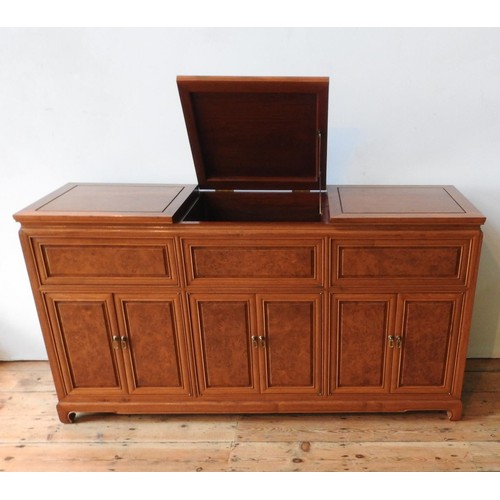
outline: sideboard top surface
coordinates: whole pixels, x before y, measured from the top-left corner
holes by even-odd
[[[141,184],[103,184],[69,183],[15,214],[14,218],[21,223],[46,222],[80,223],[93,222],[127,224],[148,223],[184,225],[183,221],[196,193],[196,185]],[[420,224],[425,223],[479,225],[484,223],[485,218],[454,186],[391,186],[385,185],[361,186],[327,186],[327,201],[329,216],[313,224],[323,226],[354,224],[382,225],[387,224]],[[235,222],[219,221],[217,225],[234,226]],[[232,192],[227,194],[235,198],[244,193]],[[205,227],[217,221],[201,221]],[[246,225],[255,221],[249,219],[238,224]],[[273,194],[267,193],[267,198]]]
[[[412,185],[406,186],[384,185],[354,185],[352,186],[328,186],[328,191],[330,214],[330,221],[340,223],[376,223],[413,222],[463,224],[481,224],[485,223],[485,218],[454,186],[436,186]]]
[[[159,220],[163,223],[174,223],[176,215],[182,205],[193,191],[195,186],[189,185],[135,184],[104,184],[82,183],[69,183],[19,212],[14,215],[15,219],[21,222],[34,220],[85,219],[89,218],[111,220],[124,219],[131,220],[136,219],[145,221],[152,218]]]

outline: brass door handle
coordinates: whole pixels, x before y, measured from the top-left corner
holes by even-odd
[[[400,336],[393,337],[395,336],[389,334],[388,339],[389,348],[393,349],[395,344],[396,346],[396,348],[401,349],[402,345],[402,337]]]
[[[127,337],[125,336],[121,336],[121,337],[114,335],[112,338],[112,343],[113,349],[117,350],[121,347],[123,349],[127,349]]]
[[[261,347],[265,347],[265,344],[266,340],[264,336],[260,335],[261,336],[251,336],[252,344],[254,348]]]

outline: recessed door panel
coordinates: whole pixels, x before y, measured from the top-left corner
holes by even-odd
[[[367,241],[342,241],[332,240],[332,255],[336,256],[332,263],[332,273],[331,277],[333,285],[375,286],[380,285],[407,285],[411,283],[418,285],[432,285],[436,286],[449,285],[465,285],[467,278],[467,271],[468,261],[471,250],[471,240],[436,240],[428,241],[397,239],[399,240]]]
[[[392,334],[395,299],[394,295],[335,294],[332,300],[332,336],[331,340],[332,350],[332,389],[337,392],[386,392],[390,389],[388,382],[390,375],[387,344],[390,340]]]
[[[216,286],[253,285],[264,286],[321,285],[323,281],[322,269],[323,241],[318,239],[300,239],[296,240],[280,239],[265,239],[258,237],[251,239],[243,239],[239,236],[216,239],[207,237],[200,239],[187,239],[183,241],[186,264],[186,277],[190,285]]]
[[[255,338],[254,319],[254,301],[252,296],[236,294],[192,294],[191,299],[191,309],[198,378],[200,389],[203,394],[231,393],[235,394],[253,392],[258,390],[254,373],[254,359],[256,348],[252,343],[252,337]]]
[[[303,393],[320,393],[321,333],[321,296],[317,294],[290,294],[284,295],[276,294],[259,297],[261,320],[260,353],[263,360],[262,373],[264,392]]]
[[[100,294],[86,294],[68,293],[64,294],[46,294],[46,300],[57,349],[62,363],[61,368],[67,393],[92,391],[92,394],[113,393],[125,391],[124,381],[121,375],[121,364],[113,347],[113,338],[118,335],[114,319],[113,304],[110,295]]]
[[[35,255],[40,271],[40,279],[45,284],[122,284],[126,283],[143,284],[176,285],[177,281],[176,269],[174,265],[174,247],[173,240],[167,239],[160,241],[144,241],[137,240],[133,242],[101,238],[97,239],[33,238],[32,242]]]
[[[126,338],[123,351],[128,362],[130,385],[133,393],[150,393],[183,394],[189,393],[187,362],[179,298],[175,295],[156,295],[143,294],[136,296],[118,296],[119,309],[122,313],[120,320]]]
[[[400,296],[400,309],[401,341],[397,347],[398,361],[395,365],[395,391],[404,392],[449,392],[451,389],[453,362],[455,355],[457,338],[458,324],[461,311],[462,298],[461,294],[424,294],[416,295]]]

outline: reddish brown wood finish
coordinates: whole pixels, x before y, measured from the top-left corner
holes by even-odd
[[[328,105],[328,91],[329,79],[325,77],[296,78],[215,77],[178,76],[177,82],[199,185],[204,189],[324,189],[326,182],[326,168]]]
[[[420,240],[386,240],[382,242],[350,242],[332,241],[336,248],[335,252],[338,258],[336,272],[333,278],[334,282],[358,282],[391,281],[397,280],[406,282],[410,280],[464,283],[469,251],[470,240],[466,240],[454,242],[449,240],[424,242]]]
[[[401,318],[399,328],[396,332],[395,351],[397,356],[393,384],[393,391],[398,392],[433,392],[450,393],[451,389],[452,375],[451,369],[455,362],[457,337],[462,305],[462,294],[420,294],[404,295],[399,297],[400,314]]]
[[[157,223],[166,224],[176,222],[180,214],[184,213],[184,209],[192,203],[191,198],[196,186],[190,185],[108,184],[80,183],[68,183],[24,209],[16,215],[17,220],[27,223],[40,221],[40,216],[46,222],[66,220],[73,215],[77,220],[81,216],[87,216],[90,222],[95,219],[102,223],[120,223],[120,219],[126,218],[126,223]]]
[[[321,393],[321,326],[322,298],[320,294],[312,294],[268,294],[258,296],[259,314],[259,347],[261,362],[261,369],[262,391],[266,394],[313,394],[317,395]]]
[[[200,394],[244,394],[258,391],[258,380],[255,375],[257,361],[252,348],[252,337],[256,335],[254,298],[249,295],[236,294],[232,295],[222,294],[193,294],[191,298],[194,339]]]
[[[176,284],[177,280],[173,239],[118,242],[116,240],[103,238],[87,240],[83,238],[79,239],[49,238],[34,239],[34,248],[39,267],[42,273],[41,278],[44,284],[79,284],[83,278],[88,283],[107,283],[111,281],[128,283],[132,282],[141,283]]]
[[[80,188],[71,184],[14,215],[21,224],[20,236],[59,400],[58,411],[61,421],[70,422],[76,412],[157,413],[187,413],[324,412],[446,410],[452,420],[460,418],[462,385],[484,218],[454,188],[385,186],[358,190],[329,187],[323,205],[324,215],[315,220],[278,221],[276,215],[283,211],[283,200],[266,202],[261,221],[233,220],[214,211],[197,218],[198,193],[188,186],[163,187],[164,199],[160,201],[157,187],[111,185]],[[121,212],[103,211],[103,192],[121,206]],[[228,207],[237,202],[237,193],[230,193]],[[168,210],[151,212],[151,204]]]
[[[390,364],[392,352],[388,350],[388,340],[390,335],[394,336],[395,308],[396,297],[392,295],[366,294],[332,294],[332,315],[331,332],[332,354],[331,373],[332,377],[331,386],[331,394],[342,393],[381,393],[388,392],[390,373]]]
[[[241,237],[235,238],[212,238],[208,236],[202,239],[183,239],[184,253],[186,260],[186,277],[188,284],[237,286],[245,284],[262,286],[267,284],[271,286],[281,285],[298,286],[321,285],[323,281],[323,240],[316,238],[307,238],[299,237],[295,239],[281,238],[265,238],[258,241]]]
[[[328,195],[331,220],[340,224],[345,223],[349,224],[366,222],[380,224],[388,224],[401,223],[407,221],[416,224],[444,223],[457,224],[466,219],[468,223],[482,225],[485,221],[485,217],[453,186],[428,186],[328,186]]]
[[[86,293],[48,293],[43,295],[46,301],[51,329],[57,353],[57,359],[60,365],[65,392],[69,395],[73,394],[106,395],[120,394],[126,391],[126,385],[123,368],[112,346],[113,338],[119,338],[113,310],[112,298],[110,294]]]
[[[124,357],[127,374],[129,390],[132,394],[189,394],[190,390],[180,294],[170,293],[154,294],[146,293],[137,293],[133,294],[115,294],[120,331],[125,343],[120,342],[120,348]]]

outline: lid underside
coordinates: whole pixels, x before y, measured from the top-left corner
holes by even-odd
[[[182,77],[178,77],[177,82],[199,185],[202,189],[324,189],[326,177],[326,155],[328,92],[329,78]]]

